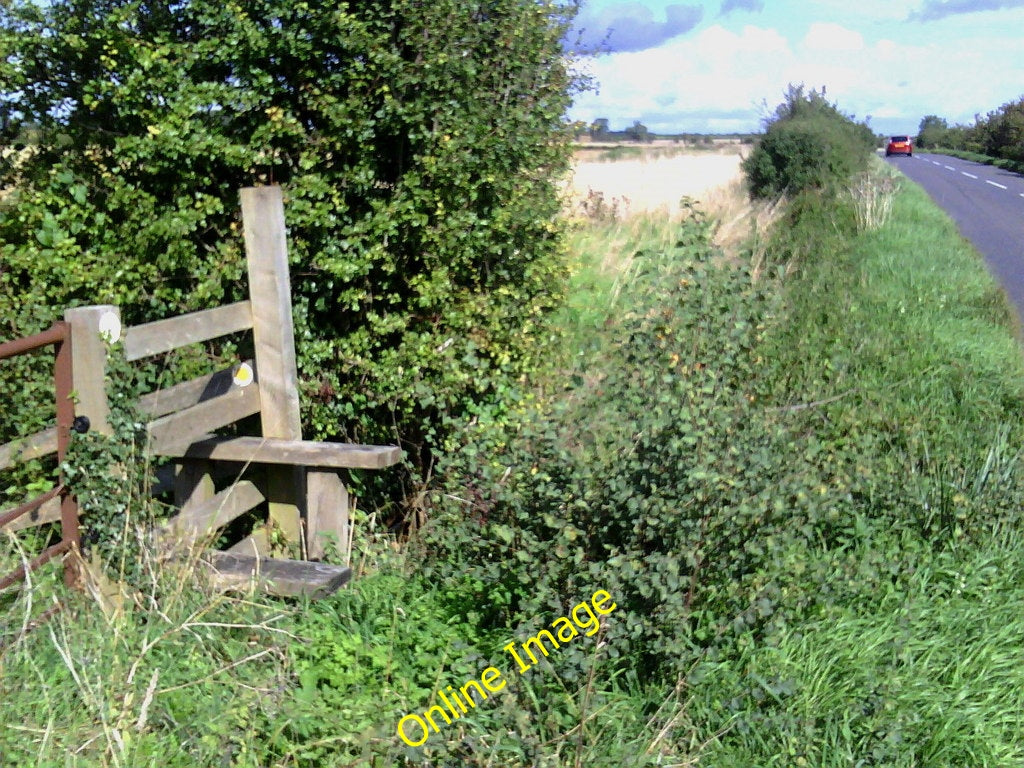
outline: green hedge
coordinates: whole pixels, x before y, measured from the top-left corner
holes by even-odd
[[[829,189],[849,178],[854,173],[864,169],[875,143],[873,133],[866,125],[849,118],[813,90],[805,96],[802,87],[791,87],[771,119],[764,135],[743,166],[752,195],[756,197],[771,197],[786,193],[793,194],[812,189]]]
[[[130,324],[237,300],[246,294],[236,191],[244,185],[284,183],[306,434],[311,437],[400,442],[424,470],[445,419],[493,393],[506,379],[532,371],[545,314],[561,302],[565,281],[554,180],[569,160],[562,119],[573,84],[559,44],[571,11],[559,3],[505,0],[484,4],[403,0],[340,5],[259,0],[143,4],[57,0],[43,5],[17,1],[0,11],[0,73],[8,143],[31,136],[29,151],[4,155],[0,185],[12,189],[0,205],[0,310],[5,338],[37,331],[70,305],[116,302]],[[39,394],[25,396],[22,411],[38,410]]]

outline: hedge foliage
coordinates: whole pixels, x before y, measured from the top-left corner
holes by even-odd
[[[396,0],[333,4],[252,0],[137,3],[123,0],[17,0],[0,8],[0,74],[4,143],[29,149],[3,153],[0,186],[9,189],[0,206],[0,310],[5,338],[37,331],[74,304],[116,303],[129,325],[240,299],[246,292],[236,190],[273,181],[284,185],[306,436],[399,441],[425,469],[440,424],[534,367],[543,317],[562,300],[564,278],[554,181],[569,159],[562,119],[574,81],[559,43],[572,9],[557,0],[476,2]],[[24,410],[37,409],[40,396],[26,396]]]
[[[866,124],[856,122],[814,90],[805,94],[802,86],[790,86],[783,101],[769,119],[765,134],[743,165],[752,195],[756,197],[773,197],[784,193],[795,194],[806,190],[832,188],[864,168],[875,143],[874,134]]]
[[[974,125],[949,125],[944,118],[934,115],[924,116],[919,124],[918,145],[923,148],[941,148],[983,154],[989,157],[1017,164],[1024,164],[1024,96],[1005,103],[985,116],[976,116]]]

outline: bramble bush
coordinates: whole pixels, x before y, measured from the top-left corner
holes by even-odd
[[[540,616],[563,614],[578,594],[606,588],[622,606],[607,629],[608,652],[641,676],[661,680],[685,673],[700,650],[764,623],[773,613],[773,598],[758,574],[775,554],[771,539],[809,541],[827,521],[812,501],[817,469],[813,463],[787,457],[793,448],[766,417],[763,405],[765,360],[757,353],[775,305],[767,282],[753,282],[748,268],[721,263],[709,241],[711,228],[696,211],[682,226],[676,246],[634,255],[634,271],[617,301],[623,313],[609,322],[599,368],[574,371],[568,391],[544,400],[524,400],[515,418],[479,419],[443,467],[453,485],[439,500],[421,542],[428,556],[428,572],[454,581],[475,598],[474,620],[487,624],[540,625]],[[562,677],[579,680],[584,659],[582,647],[559,652]]]
[[[310,437],[401,442],[415,464],[427,471],[445,419],[493,393],[498,383],[534,369],[544,316],[562,300],[564,281],[555,179],[568,162],[567,135],[561,122],[574,82],[559,43],[573,8],[560,2],[424,3],[403,0],[342,5],[255,0],[153,4],[64,0],[44,4],[16,1],[0,7],[0,100],[6,117],[4,143],[31,137],[27,150],[5,154],[0,162],[0,309],[4,336],[22,336],[45,326],[67,306],[107,302],[121,305],[127,325],[237,300],[245,294],[237,195],[240,186],[284,183],[305,430]],[[15,410],[32,410],[35,393],[19,399]]]

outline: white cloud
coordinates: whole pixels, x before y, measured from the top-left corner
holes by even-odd
[[[815,22],[811,25],[803,41],[803,47],[810,51],[858,51],[864,48],[864,39],[861,34],[834,23]]]
[[[731,130],[757,130],[763,113],[758,107],[764,100],[771,106],[778,102],[789,83],[802,83],[814,88],[827,87],[827,95],[844,110],[861,118],[871,114],[873,127],[882,132],[914,131],[923,114],[938,114],[952,121],[970,121],[975,112],[986,112],[1019,95],[1020,86],[1015,74],[1021,69],[1021,50],[1016,40],[1000,41],[989,36],[963,34],[956,45],[922,36],[911,43],[885,37],[868,43],[860,32],[834,23],[819,22],[796,30],[792,43],[776,29],[748,25],[734,31],[718,24],[650,50],[615,54],[592,61],[592,72],[601,85],[600,95],[582,94],[570,116],[584,121],[606,116],[616,128],[640,120],[654,131],[713,131],[729,125]]]
[[[601,85],[600,95],[584,94],[578,99],[574,114],[585,120],[603,116],[609,117],[614,125],[625,125],[650,113],[691,113],[696,110],[709,113],[748,111],[753,122],[757,123],[756,104],[763,98],[776,96],[784,85],[768,70],[795,59],[787,42],[777,31],[746,26],[737,34],[716,25],[703,31],[695,37],[674,41],[658,48],[640,52],[615,54],[595,60],[591,66],[592,73]],[[771,68],[765,67],[765,60],[774,62]],[[591,113],[595,110],[606,109],[600,114]]]

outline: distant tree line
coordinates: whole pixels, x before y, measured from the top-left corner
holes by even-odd
[[[577,138],[587,134],[591,140],[604,142],[631,141],[641,143],[652,141],[657,136],[639,121],[634,121],[633,125],[621,131],[615,131],[611,130],[608,118],[598,118],[588,125],[582,123],[578,125]]]
[[[678,133],[656,134],[640,121],[634,121],[632,125],[622,130],[611,130],[609,118],[598,118],[589,124],[583,121],[576,121],[572,127],[575,139],[587,137],[592,141],[601,142],[627,142],[646,143],[657,139],[674,141],[687,144],[713,144],[716,138],[734,139],[747,143],[753,143],[754,135],[738,133],[727,134]]]
[[[1024,162],[1024,96],[1005,104],[984,116],[976,116],[974,125],[949,125],[944,118],[934,115],[927,115],[920,122],[917,143],[920,148],[942,148],[981,153],[993,157],[1018,162]]]

